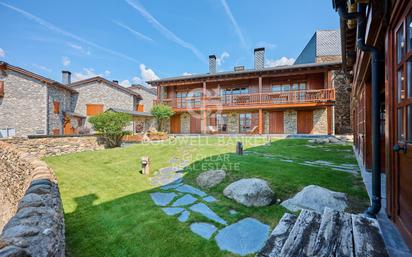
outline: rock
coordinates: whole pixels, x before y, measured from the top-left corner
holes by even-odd
[[[327,207],[339,211],[344,211],[347,206],[347,199],[344,193],[332,191],[322,187],[314,185],[308,185],[303,190],[298,193],[292,198],[284,201],[281,205],[289,210],[294,212],[303,209],[307,209],[312,210],[318,213],[323,213],[324,208]]]
[[[210,170],[200,174],[197,178],[196,181],[199,186],[203,188],[209,188],[213,187],[222,182],[222,181],[226,176],[226,172],[223,170]]]
[[[242,179],[232,183],[224,189],[223,194],[227,197],[236,201],[248,207],[255,206],[257,207],[262,206],[266,206],[272,203],[273,198],[274,194],[267,182],[261,179],[255,178],[248,179]]]

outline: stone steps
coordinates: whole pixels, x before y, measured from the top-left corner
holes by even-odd
[[[288,213],[284,215],[277,226],[271,234],[265,245],[256,256],[261,257],[327,257],[331,256],[340,257],[388,257],[377,221],[366,217],[333,210],[326,207],[322,215],[312,211],[307,210],[303,210],[298,217]]]

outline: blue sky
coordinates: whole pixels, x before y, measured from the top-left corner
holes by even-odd
[[[0,0],[0,13],[3,23],[0,41],[0,59],[56,80],[61,81],[61,70],[71,70],[74,79],[80,79],[100,74],[110,80],[119,80],[126,86],[132,83],[142,83],[144,80],[177,76],[188,73],[195,74],[208,72],[207,57],[214,53],[218,58],[218,70],[223,71],[232,70],[234,66],[243,65],[247,68],[253,67],[253,48],[265,46],[267,65],[290,62],[291,58],[296,58],[317,29],[337,29],[339,25],[339,18],[332,8],[330,0],[292,0],[288,1],[272,0],[198,0],[194,1],[180,0],[169,1],[151,0],[109,0],[105,1],[89,0],[58,1],[54,0],[30,1],[20,1]]]

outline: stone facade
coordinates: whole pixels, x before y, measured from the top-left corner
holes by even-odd
[[[180,115],[181,129],[181,133],[184,134],[189,134],[190,132],[190,114],[188,113],[184,113]]]
[[[92,136],[82,136],[80,137],[53,137],[33,139],[22,138],[4,139],[0,141],[0,143],[4,142],[9,144],[14,145],[20,150],[28,153],[39,158],[44,156],[59,155],[69,153],[88,151],[98,150],[104,148],[104,144],[100,141],[98,137]]]
[[[333,73],[333,79],[332,83],[336,93],[335,112],[335,134],[348,134],[352,133],[351,122],[351,113],[350,109],[351,101],[351,95],[350,91],[351,87],[351,84],[347,83],[344,77],[344,75],[338,72]]]
[[[325,108],[321,108],[323,109],[315,109],[313,112],[313,128],[312,133],[315,134],[327,134],[328,132],[327,113],[327,109]]]
[[[48,106],[47,110],[48,114],[48,129],[47,134],[53,134],[52,131],[56,129],[61,132],[58,134],[63,134],[64,120],[64,112],[66,111],[73,112],[74,110],[72,103],[72,93],[67,90],[63,90],[55,87],[50,86],[47,88],[48,100]],[[58,114],[54,113],[54,101],[58,101],[60,104],[60,110]]]
[[[240,127],[239,120],[239,113],[238,113],[233,112],[228,114],[228,123],[227,127],[228,133],[235,134],[239,133],[239,125]]]
[[[144,117],[136,116],[132,118],[133,124],[133,133],[140,133],[145,132],[149,130],[149,128],[156,127],[156,120],[151,117]]]
[[[316,59],[316,63],[320,63],[335,62],[341,62],[342,60],[341,55],[328,55],[326,56],[317,56]]]
[[[135,100],[133,96],[129,94],[111,86],[104,82],[99,82],[95,81],[94,82],[78,85],[73,88],[80,93],[76,96],[75,105],[75,112],[83,115],[87,117],[87,109],[86,104],[103,104],[103,112],[110,108],[116,108],[125,110],[130,111],[135,111]],[[86,126],[91,128],[91,124],[86,120]],[[133,130],[132,126],[130,126],[127,130]]]
[[[297,134],[297,111],[293,110],[288,110],[284,112],[284,133],[287,134]]]
[[[157,95],[152,90],[148,89],[147,90],[144,86],[138,85],[137,86],[133,86],[129,87],[129,89],[140,94],[142,96],[143,100],[140,101],[139,104],[143,104],[144,106],[144,111],[149,113],[153,105],[153,101],[157,99]]]
[[[269,124],[270,121],[269,112],[264,112],[264,120],[263,129],[265,134],[269,134],[270,129]]]
[[[4,97],[0,98],[0,129],[15,129],[15,136],[22,136],[38,134],[43,135],[47,133],[47,112],[48,108],[47,103],[47,85],[39,81],[12,71],[6,71],[7,74],[4,81],[5,93]]]
[[[0,230],[2,230],[0,237],[0,256],[4,257],[27,256],[45,257],[48,256],[65,257],[65,233],[63,209],[57,184],[53,172],[46,164],[35,157],[16,148],[16,147],[4,142],[0,142],[0,207]]]

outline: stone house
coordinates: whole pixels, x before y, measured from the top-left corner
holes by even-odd
[[[117,81],[110,81],[98,76],[68,84],[71,88],[76,90],[79,94],[74,97],[75,107],[75,111],[87,117],[93,116],[108,110],[130,114],[133,121],[127,129],[137,133],[143,132],[153,125],[153,119],[150,113],[145,111],[146,108],[151,108],[148,103],[152,104],[155,97],[153,94],[144,93],[144,97],[139,93],[134,90],[119,85]],[[70,82],[70,72],[64,71],[64,72]],[[86,126],[90,128],[91,126],[86,120]],[[142,89],[141,91],[147,92]]]
[[[216,72],[216,59],[214,55],[209,56],[209,73],[161,79],[147,82],[158,89],[158,97],[157,101],[172,106],[176,114],[169,121],[166,129],[173,133],[222,133],[235,134],[239,133],[274,134],[330,134],[341,133],[339,118],[336,115],[336,105],[341,98],[348,99],[346,91],[338,89],[345,80],[338,79],[341,64],[340,55],[340,38],[337,30],[333,33],[318,31],[304,49],[297,60],[301,64],[273,67],[265,67],[264,48],[258,48],[254,50],[254,68],[246,70],[243,66],[235,67],[234,71],[222,72]]]
[[[141,95],[143,99],[139,102],[139,111],[144,112],[150,112],[151,109],[153,105],[154,99],[155,101],[157,97],[156,93],[157,95],[156,89],[147,87],[139,84],[133,84],[132,86],[127,89],[129,89]]]
[[[144,98],[138,93],[122,86],[115,82],[112,82],[100,77],[96,77],[71,83],[71,73],[67,71],[62,72],[62,83],[47,78],[4,62],[0,62],[0,138],[11,137],[24,137],[30,135],[66,135],[79,133],[81,128],[91,127],[86,118],[111,109],[133,115],[133,121],[127,129],[137,133],[142,132],[155,125],[150,113],[142,111],[150,108],[155,96],[148,93],[144,94]]]
[[[62,134],[74,128],[70,121],[74,120],[78,121],[75,127],[80,126],[86,117],[75,113],[72,104],[72,97],[78,94],[75,90],[63,84],[4,62],[0,62],[0,138],[18,136],[56,134]]]

